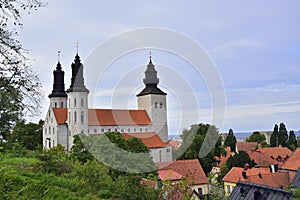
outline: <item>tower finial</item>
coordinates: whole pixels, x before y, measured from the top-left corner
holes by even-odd
[[[80,42],[76,42],[76,49],[78,55],[79,43]]]
[[[58,62],[60,62],[60,56],[61,52],[62,51],[58,50]]]
[[[149,53],[149,59],[150,59],[149,63],[152,63],[152,54],[150,50]]]

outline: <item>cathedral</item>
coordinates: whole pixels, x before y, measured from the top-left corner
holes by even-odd
[[[136,110],[120,109],[111,109],[89,108],[88,103],[88,99],[89,91],[84,84],[83,65],[77,52],[74,61],[71,65],[72,74],[71,83],[69,89],[65,90],[64,75],[60,62],[58,62],[56,68],[53,72],[53,88],[52,93],[48,96],[50,100],[50,105],[47,113],[43,130],[43,146],[47,149],[60,145],[64,146],[66,151],[70,150],[73,144],[73,136],[80,133],[90,135],[95,134],[97,135],[112,131],[121,132],[124,138],[133,137],[140,138],[149,149],[151,154],[156,162],[168,161],[172,160],[172,147],[167,145],[168,139],[167,113],[166,98],[167,94],[158,88],[159,80],[157,76],[157,72],[150,56],[150,60],[146,68],[144,82],[145,86],[143,90],[136,95],[138,107]]]

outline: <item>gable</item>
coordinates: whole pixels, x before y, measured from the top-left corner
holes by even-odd
[[[67,115],[67,108],[52,108],[56,121],[59,124],[65,124],[67,120],[68,116]]]

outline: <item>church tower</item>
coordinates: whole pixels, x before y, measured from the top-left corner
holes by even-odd
[[[53,84],[53,88],[52,93],[48,96],[50,99],[50,108],[66,108],[67,106],[67,95],[65,90],[64,77],[64,72],[62,69],[60,62],[58,61],[56,68],[53,72],[53,78],[54,76]]]
[[[167,142],[168,140],[167,114],[166,96],[167,94],[157,87],[159,80],[157,77],[157,72],[153,63],[150,55],[150,60],[145,73],[145,77],[143,80],[145,87],[137,96],[138,102],[138,109],[141,110],[146,110],[146,111],[152,122],[152,130],[158,134],[162,140],[162,141]]]
[[[89,90],[85,87],[84,83],[83,72],[83,65],[80,60],[78,53],[77,53],[75,57],[75,59],[71,66],[72,70],[72,75],[70,88],[67,90],[68,96],[68,121],[70,134],[69,141],[70,147],[72,146],[73,142],[73,136],[80,133],[88,134],[88,98]]]

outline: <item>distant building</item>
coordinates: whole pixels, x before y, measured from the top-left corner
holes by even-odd
[[[82,133],[87,135],[100,134],[113,131],[117,132],[126,133],[131,137],[139,137],[137,133],[148,134],[153,140],[153,133],[157,134],[164,144],[159,147],[151,148],[155,161],[172,161],[172,149],[167,147],[165,144],[168,140],[167,111],[166,98],[167,94],[157,87],[159,80],[157,77],[157,72],[151,58],[146,68],[144,81],[145,87],[137,96],[138,110],[133,110],[107,109],[89,108],[88,101],[89,90],[84,86],[83,65],[78,54],[76,54],[74,62],[71,65],[72,75],[70,88],[65,91],[64,74],[60,62],[58,62],[56,68],[53,72],[54,79],[52,92],[49,96],[50,104],[45,120],[43,128],[43,145],[46,150],[59,144],[65,147],[68,152],[73,144],[73,136],[77,134]]]
[[[258,147],[258,143],[256,142],[237,142],[236,145],[236,152],[245,151],[245,152],[249,151],[253,151],[254,150]]]

